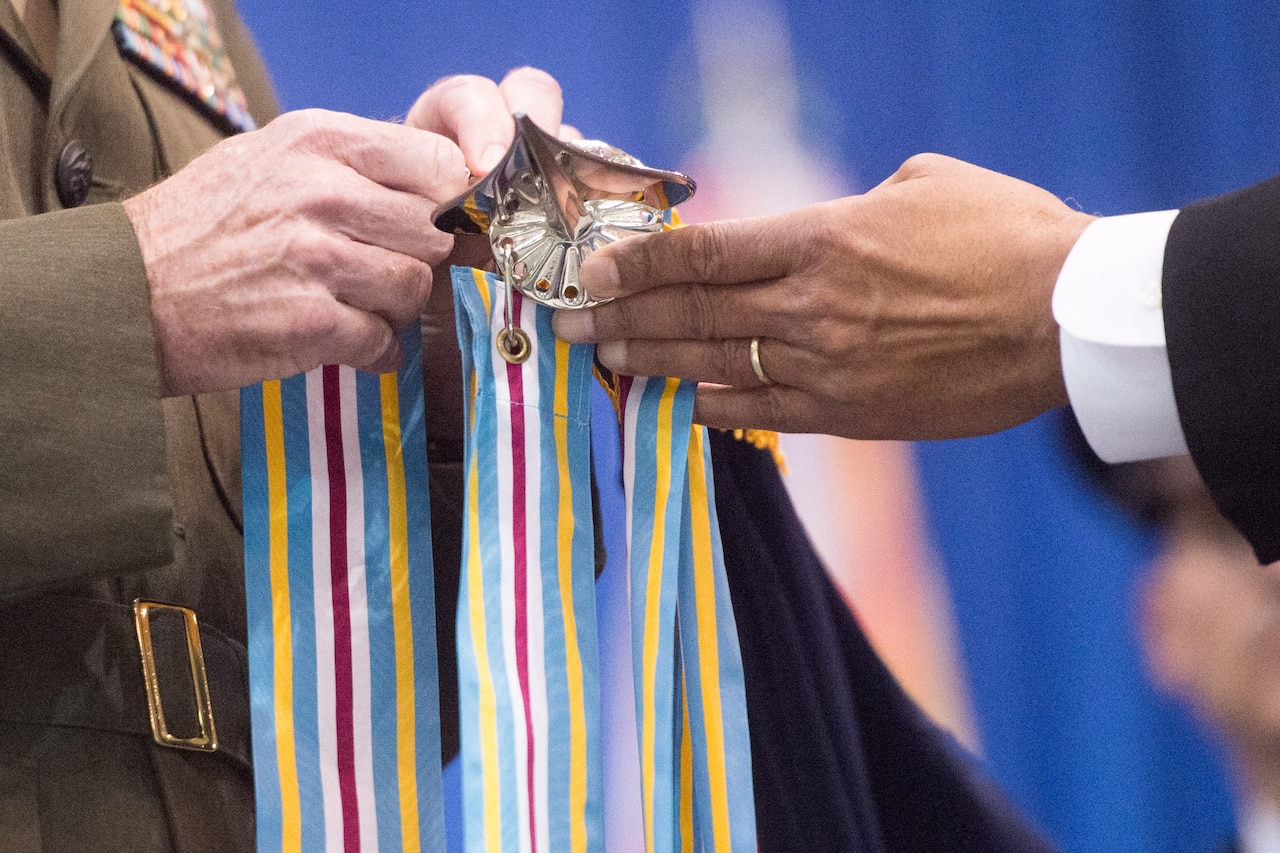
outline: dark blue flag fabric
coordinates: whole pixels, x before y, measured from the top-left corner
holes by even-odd
[[[771,455],[725,433],[714,433],[712,449],[726,562],[745,669],[761,851],[865,851],[869,853],[994,853],[1051,850],[986,777],[970,754],[920,712],[881,663],[819,563],[798,521]]]
[[[552,72],[565,88],[567,121],[658,166],[677,166],[708,137],[707,104],[724,106],[724,98],[699,82],[709,65],[700,49],[749,16],[733,10],[764,7],[783,24],[791,53],[783,72],[794,81],[795,102],[753,103],[753,128],[783,118],[842,175],[814,192],[865,191],[921,150],[949,154],[1031,181],[1091,213],[1110,214],[1174,207],[1280,173],[1280,16],[1263,0],[1105,3],[1095,0],[1023,4],[1000,0],[945,4],[924,0],[764,0],[720,1],[666,0],[612,7],[491,0],[453,4],[390,2],[357,7],[334,0],[297,4],[242,0],[238,4],[258,40],[288,108],[320,106],[386,119],[404,115],[424,86],[444,74],[474,72],[499,77],[514,65],[533,64]],[[1055,414],[1004,434],[914,448],[934,548],[947,577],[968,690],[985,763],[1001,788],[1060,848],[1072,853],[1209,851],[1228,835],[1232,817],[1228,789],[1215,755],[1186,716],[1147,686],[1134,639],[1131,587],[1154,544],[1082,486],[1059,444]]]

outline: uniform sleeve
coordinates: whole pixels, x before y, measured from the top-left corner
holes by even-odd
[[[1280,180],[1279,176],[1245,190],[1190,205],[1173,221],[1164,255],[1164,321],[1177,408],[1193,460],[1222,513],[1240,529],[1264,564],[1280,560],[1280,255]]]
[[[1161,295],[1161,279],[1165,241],[1177,211],[1164,211],[1098,219],[1081,235],[1061,271],[1053,297],[1054,316],[1059,324],[1063,373],[1072,407],[1092,448],[1104,460],[1115,463],[1187,453],[1187,448],[1178,419],[1165,343]]]
[[[165,437],[146,275],[132,228],[120,204],[105,204],[0,222],[0,368],[5,372],[0,404],[0,569],[0,599],[32,592],[84,575],[87,565],[98,575],[120,575],[163,565],[172,560],[174,531],[165,464]]]

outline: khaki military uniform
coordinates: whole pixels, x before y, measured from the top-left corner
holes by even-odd
[[[153,75],[121,56],[111,32],[116,0],[62,0],[56,72],[48,76],[10,3],[0,0],[0,777],[0,848],[9,851],[236,851],[253,849],[253,807],[249,745],[237,392],[160,401],[146,275],[136,240],[119,201],[174,172],[225,135],[215,121]],[[152,740],[131,602],[139,598],[185,605],[198,615],[221,748],[212,754],[162,747]],[[278,112],[267,75],[231,0],[208,0],[238,78],[259,125]],[[159,670],[171,729],[195,725],[185,647],[180,630]],[[456,516],[458,473],[450,469],[445,489],[431,497],[437,516]],[[443,684],[451,684],[452,619],[441,626]],[[456,596],[456,580],[442,579],[441,600]],[[438,562],[456,565],[456,547],[446,544]],[[75,183],[89,177],[83,151],[93,160],[87,195]],[[451,722],[445,749],[457,749]]]

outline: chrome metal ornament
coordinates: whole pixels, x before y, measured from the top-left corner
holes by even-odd
[[[660,231],[664,225],[662,211],[686,201],[696,191],[694,181],[680,173],[649,168],[627,153],[599,141],[564,142],[545,132],[524,114],[515,114],[515,140],[498,166],[460,197],[438,207],[432,217],[436,227],[453,234],[484,234],[489,237],[497,266],[508,288],[517,289],[533,300],[557,308],[581,308],[599,304],[579,283],[578,271],[585,258],[597,248],[636,233]],[[508,319],[508,336],[513,329]]]

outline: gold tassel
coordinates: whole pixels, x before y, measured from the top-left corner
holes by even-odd
[[[593,373],[598,382],[608,395],[620,423],[623,418],[617,376],[604,368],[598,362],[593,365]]]
[[[777,432],[767,430],[751,429],[735,429],[731,433],[736,440],[745,441],[760,450],[766,450],[770,452],[781,474],[785,476],[790,473],[784,456],[781,450],[779,436]]]

